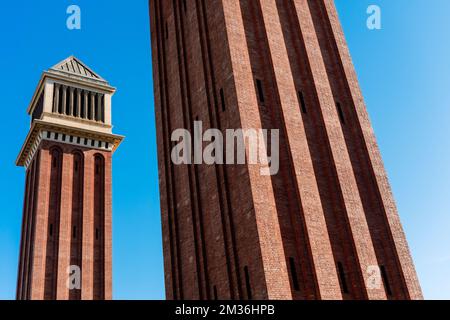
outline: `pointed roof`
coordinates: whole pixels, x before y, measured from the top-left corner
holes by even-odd
[[[103,82],[107,82],[106,81],[86,65],[77,58],[73,56],[71,56],[66,59],[60,62],[51,68],[50,71],[54,71],[66,73],[77,76],[80,76]]]

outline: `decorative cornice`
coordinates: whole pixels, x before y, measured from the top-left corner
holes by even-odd
[[[47,116],[47,117],[60,119],[67,120],[78,123],[83,124],[96,126],[107,129],[111,129],[114,127],[113,126],[94,120],[90,120],[77,117],[69,116],[64,114],[60,114],[45,112],[43,112],[42,116]]]
[[[40,120],[35,120],[30,130],[23,146],[16,161],[16,166],[23,166],[27,167],[31,161],[42,140],[49,140],[76,145],[86,148],[106,150],[113,152],[119,147],[124,138],[123,136],[95,131],[87,130],[79,128],[45,122]],[[103,147],[102,142],[108,144]],[[70,141],[70,137],[75,138]],[[64,140],[61,138],[65,136]]]

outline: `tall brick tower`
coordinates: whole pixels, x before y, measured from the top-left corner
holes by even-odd
[[[112,194],[111,170],[112,154],[124,137],[112,134],[111,115],[111,98],[115,91],[109,84],[75,57],[70,57],[43,73],[28,109],[31,119],[31,128],[17,160],[17,165],[26,167],[26,182],[17,290],[17,299],[47,300],[112,299],[112,241],[111,236]]]
[[[422,294],[385,171],[333,1],[328,0],[150,0],[154,79],[167,299],[422,299]],[[194,120],[202,121],[204,129],[280,129],[280,172],[273,176],[261,176],[257,165],[175,165],[171,160],[171,133],[179,127],[192,131]]]

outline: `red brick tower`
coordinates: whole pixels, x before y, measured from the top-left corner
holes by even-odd
[[[112,135],[111,114],[111,98],[115,91],[109,84],[75,57],[70,57],[43,73],[28,110],[31,118],[31,128],[17,160],[17,165],[26,167],[26,182],[17,292],[17,299],[46,300],[112,299],[112,259],[111,220],[112,216],[111,171],[112,155],[124,137]]]
[[[333,1],[328,0],[150,0],[154,79],[167,299],[422,299],[422,294],[385,171]],[[203,121],[203,129],[280,129],[280,172],[272,177],[261,176],[257,165],[175,165],[171,160],[171,133],[178,128],[192,129],[194,120]]]

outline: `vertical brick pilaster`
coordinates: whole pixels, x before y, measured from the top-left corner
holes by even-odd
[[[57,300],[69,300],[69,289],[67,286],[67,281],[69,276],[68,269],[70,265],[70,251],[72,235],[71,230],[72,207],[73,165],[73,155],[69,153],[65,152],[62,154],[63,160],[61,188],[61,199],[60,216],[58,253],[56,297]]]
[[[84,188],[83,211],[83,228],[82,263],[81,271],[82,275],[82,279],[81,296],[82,300],[93,300],[93,286],[94,278],[93,269],[94,263],[93,258],[94,252],[94,198],[93,194],[94,190],[94,155],[90,152],[85,152],[84,166]]]
[[[288,274],[274,196],[270,177],[261,175],[260,166],[248,165],[248,169],[259,241],[258,245],[261,252],[264,276],[267,293],[267,299],[292,299]],[[245,44],[246,40],[240,5],[238,1],[223,1],[223,6],[229,49],[231,69],[234,77],[236,101],[240,115],[241,127],[245,129],[261,129],[262,127],[258,114],[258,105],[254,86],[249,54]]]
[[[360,277],[362,284],[366,287],[367,275],[368,266],[377,266],[378,264],[364,212],[350,159],[332,93],[322,56],[321,51],[313,23],[307,0],[297,0],[295,5],[297,16],[309,61],[314,83],[317,93],[331,152],[335,165],[343,200],[346,210],[348,225],[353,239],[354,247],[358,257]],[[369,290],[365,289],[368,299],[386,299],[386,294],[382,288]]]
[[[301,201],[312,260],[315,272],[317,289],[320,299],[342,299],[336,270],[334,266],[334,260],[317,184],[302,118],[301,110],[299,106],[297,94],[285,44],[276,4],[274,0],[260,0],[261,10],[263,16],[271,60],[276,81],[274,85],[278,93],[285,124],[289,146],[291,154]]]
[[[402,272],[410,299],[423,299],[422,293],[413,262],[403,230],[392,193],[373,129],[371,125],[367,111],[350,55],[333,0],[324,0],[325,13],[330,24],[333,35],[337,48],[346,83],[350,89],[351,97],[356,110],[357,118],[362,129],[362,134],[376,182],[381,198],[381,204],[384,209],[391,235],[390,242],[391,240],[396,252],[399,265]]]
[[[112,300],[113,297],[112,292],[112,160],[111,155],[109,152],[108,154],[104,154],[105,158],[105,175],[104,192],[105,196],[104,217],[104,233],[105,237],[104,246],[104,296],[105,300]]]
[[[46,252],[47,243],[48,225],[49,196],[51,156],[49,151],[43,148],[40,152],[40,165],[37,169],[36,167],[39,183],[36,187],[38,188],[35,201],[36,201],[35,223],[33,232],[34,234],[34,240],[31,244],[31,251],[30,255],[31,263],[31,269],[28,269],[30,285],[30,294],[29,298],[32,300],[44,300],[45,274]]]

